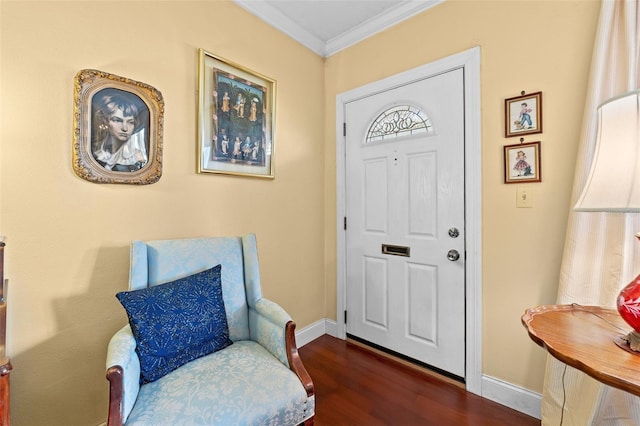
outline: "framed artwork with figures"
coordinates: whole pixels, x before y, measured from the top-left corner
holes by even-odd
[[[274,142],[275,90],[276,84],[274,80],[200,49],[199,54],[199,101],[198,124],[198,152],[197,169],[198,173],[214,173],[269,178],[274,178],[274,163],[275,151]]]

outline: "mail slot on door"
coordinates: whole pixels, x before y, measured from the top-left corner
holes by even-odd
[[[394,255],[399,256],[410,257],[410,247],[405,246],[401,246],[382,244],[382,252],[383,254]]]

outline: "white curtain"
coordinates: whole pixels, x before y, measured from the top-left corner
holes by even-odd
[[[560,277],[557,304],[575,303],[614,307],[617,293],[640,272],[640,242],[635,241],[634,234],[640,231],[640,214],[623,214],[570,212]],[[575,204],[587,178],[593,155],[596,139],[596,113],[598,105],[610,98],[640,87],[638,74],[640,23],[638,0],[604,0],[602,4],[592,60],[590,79],[583,118],[583,124],[575,172],[571,207]],[[548,356],[542,404],[542,425],[640,425],[640,399],[625,392],[603,385],[582,373]]]

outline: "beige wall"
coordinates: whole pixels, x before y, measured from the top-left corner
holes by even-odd
[[[323,281],[323,178],[323,60],[230,2],[97,2],[5,2],[1,3],[2,116],[0,173],[1,233],[7,235],[6,275],[10,280],[9,332],[8,351],[12,358],[12,416],[14,425],[97,425],[107,417],[107,383],[103,375],[106,348],[110,335],[126,322],[126,317],[114,294],[127,288],[128,248],[130,240],[257,233],[265,295],[284,306],[302,327],[325,316]],[[165,101],[164,172],[159,182],[149,186],[97,185],[76,177],[71,166],[73,77],[82,68],[94,68],[148,83],[162,92]],[[276,180],[196,174],[197,48],[203,48],[277,80]]]
[[[329,58],[326,63],[326,132],[327,140],[325,176],[326,250],[328,257],[325,279],[328,316],[334,318],[336,301],[334,248],[335,244],[335,98],[337,94],[476,46],[481,48],[482,170],[483,304],[483,374],[538,392],[542,390],[545,353],[530,340],[519,321],[525,308],[555,301],[578,139],[600,2],[587,0],[565,1],[448,1],[403,23]],[[516,185],[503,185],[503,145],[519,143],[518,138],[505,138],[503,121],[504,99],[519,95],[522,90],[528,92],[543,91],[544,133],[525,137],[525,141],[541,141],[543,183],[525,184],[533,192],[534,208],[516,209]]]
[[[8,351],[15,369],[11,376],[14,425],[94,425],[104,420],[106,409],[105,351],[109,336],[127,320],[113,294],[126,288],[129,240],[257,233],[265,295],[282,304],[302,327],[324,317],[336,319],[335,122],[335,95],[474,46],[481,46],[483,193],[483,323],[484,374],[539,392],[542,387],[544,353],[528,339],[518,319],[527,306],[554,302],[588,71],[599,7],[596,0],[556,1],[470,1],[450,0],[325,61],[231,3],[180,1],[158,2],[23,2],[0,2],[0,215],[1,233],[9,237],[6,253],[6,275],[11,280]],[[146,82],[162,92],[166,103],[163,176],[158,183],[145,187],[91,184],[75,176],[71,168],[72,84],[74,74],[81,68],[94,68]],[[196,134],[197,50],[199,46],[278,80],[276,180],[195,174]],[[544,133],[526,139],[542,141],[543,183],[526,185],[535,195],[533,209],[515,209],[515,186],[502,184],[502,146],[518,142],[503,136],[503,101],[523,91],[544,93]]]

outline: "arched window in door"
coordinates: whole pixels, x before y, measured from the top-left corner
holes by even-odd
[[[433,128],[431,122],[425,113],[420,109],[410,105],[401,105],[391,107],[380,114],[373,122],[369,128],[365,141],[367,143],[394,139],[402,136],[413,135],[419,133],[433,133]]]

